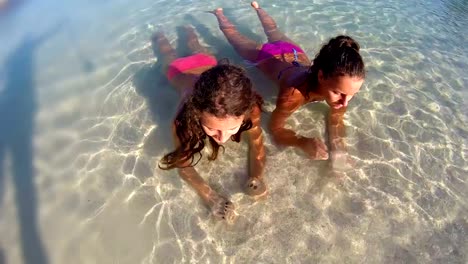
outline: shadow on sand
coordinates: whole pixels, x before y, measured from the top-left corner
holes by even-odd
[[[38,37],[27,35],[8,57],[5,64],[4,81],[4,87],[0,86],[0,201],[2,200],[4,192],[5,159],[8,153],[11,161],[11,172],[20,228],[20,240],[24,263],[44,264],[48,262],[45,249],[41,241],[38,228],[36,192],[34,184],[34,171],[33,158],[34,152],[33,147],[34,121],[37,108],[34,74],[34,67],[35,53],[40,44],[53,35],[59,29],[56,27]],[[6,253],[0,249],[0,263],[6,263]]]
[[[175,89],[168,82],[163,72],[164,70],[161,62],[159,60],[155,63],[144,67],[137,72],[132,80],[138,94],[144,97],[151,113],[152,120],[156,126],[147,137],[143,147],[145,154],[155,157],[172,151],[173,146],[173,141],[171,133],[172,129],[171,124],[179,101],[179,97]],[[154,54],[158,59],[159,55],[154,46],[153,49]]]
[[[159,156],[173,150],[173,139],[171,133],[172,129],[171,125],[179,102],[179,96],[173,86],[172,88],[166,78],[164,67],[160,61],[161,55],[158,51],[157,47],[152,47],[154,56],[159,59],[156,63],[144,67],[136,73],[133,79],[133,83],[136,88],[137,93],[144,97],[151,112],[153,120],[156,126],[147,138],[144,144],[144,152],[151,156]],[[185,18],[189,24],[195,28],[198,35],[210,46],[209,51],[219,60],[226,58],[232,63],[241,65],[242,60],[235,51],[225,40],[215,37],[208,28],[197,20],[191,15],[187,15]],[[177,27],[177,46],[175,47],[178,58],[191,55],[191,51],[187,47],[187,38],[183,27]]]

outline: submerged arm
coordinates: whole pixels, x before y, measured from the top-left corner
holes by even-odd
[[[260,125],[260,117],[261,111],[259,107],[257,107],[253,110],[251,119],[253,124],[252,129],[248,130],[249,142],[249,174],[250,178],[256,178],[260,179],[263,178],[263,173],[265,162],[265,152],[262,131]]]
[[[193,166],[189,166],[191,161],[187,161],[187,162],[181,166],[186,166],[188,167],[179,168],[178,170],[180,177],[192,187],[198,194],[201,197],[205,204],[209,206],[213,215],[218,218],[227,220],[228,221],[232,221],[235,217],[234,209],[234,205],[226,198],[221,196],[209,186],[207,182],[202,178]],[[175,132],[175,128],[174,126],[173,133],[176,145],[177,146],[181,146],[177,136]]]
[[[344,113],[346,112],[346,108],[338,109],[339,110],[332,109],[329,115],[328,122],[328,128],[330,148],[331,165],[333,169],[344,170],[349,169],[351,164],[347,154],[347,149],[345,140],[346,132],[344,122]]]
[[[249,153],[249,177],[245,186],[247,194],[254,196],[261,196],[266,194],[267,190],[266,186],[263,180],[263,174],[265,163],[265,152],[262,131],[260,125],[260,121],[261,111],[260,107],[255,107],[252,112],[251,116],[252,124],[252,128],[248,131]]]
[[[276,108],[273,112],[271,120],[269,126],[273,136],[273,138],[277,144],[287,146],[291,146],[300,147],[301,143],[302,137],[298,136],[293,130],[284,128],[287,118],[295,111],[301,106],[305,103],[305,101],[302,95],[298,90],[294,89],[286,89],[288,90],[281,91],[276,104]]]
[[[292,88],[280,92],[277,102],[276,108],[273,112],[270,124],[270,128],[274,139],[277,144],[285,146],[291,146],[298,147],[304,151],[311,159],[328,159],[328,154],[326,146],[319,138],[309,138],[297,135],[294,131],[284,128],[286,120],[290,115],[306,102],[305,97],[297,90]]]
[[[210,195],[213,191],[211,188],[198,173],[194,167],[190,165],[190,160],[183,164],[184,168],[179,168],[178,170],[180,177],[190,185],[199,195],[206,203]],[[173,126],[173,136],[176,147],[180,147],[180,142],[177,136],[175,126]]]
[[[199,174],[194,167],[187,167],[183,168],[178,169],[180,177],[186,182],[195,190],[205,203],[209,204],[210,197],[214,192],[211,188]]]
[[[344,113],[346,112],[346,108],[345,107],[335,110],[336,109],[331,109],[328,120],[328,126],[329,140],[331,151],[346,151],[346,145],[344,139],[346,135],[345,127],[343,119],[344,119]]]

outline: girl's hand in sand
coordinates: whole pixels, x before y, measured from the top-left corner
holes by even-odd
[[[328,149],[324,142],[319,139],[315,138],[303,138],[300,147],[308,156],[310,158],[313,160],[327,160],[329,156],[328,153]]]
[[[340,150],[330,151],[331,160],[330,158],[330,163],[332,170],[339,171],[346,171],[354,167],[355,163],[353,159],[351,159],[346,151]]]
[[[211,213],[218,219],[227,221],[228,223],[232,223],[235,219],[236,217],[235,208],[232,202],[230,201],[226,198],[221,196],[216,193],[212,193],[208,198],[208,204],[211,210]]]
[[[249,177],[246,183],[245,187],[245,191],[248,195],[257,197],[262,196],[263,196],[267,193],[267,189],[265,184],[263,180],[259,178],[251,177]]]

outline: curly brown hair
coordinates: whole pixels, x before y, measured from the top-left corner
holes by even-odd
[[[236,134],[231,136],[231,140],[239,143],[242,132],[249,130],[252,126],[252,122],[249,115],[254,107],[261,107],[263,104],[263,99],[257,93],[253,91],[251,82],[242,68],[228,64],[220,64],[202,73],[194,86],[192,93],[183,104],[174,121],[175,132],[180,144],[175,150],[165,155],[160,161],[159,168],[167,170],[169,169],[195,166],[202,157],[201,151],[205,146],[205,140],[207,136],[202,127],[200,121],[201,114],[205,112],[220,118],[228,116],[233,116],[238,117],[244,115],[246,116],[239,130]],[[210,145],[212,146],[212,152],[208,159],[214,161],[217,157],[220,146],[217,142],[210,137],[208,137]],[[195,160],[195,156],[199,158]]]

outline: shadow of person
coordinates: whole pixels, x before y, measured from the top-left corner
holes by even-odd
[[[187,14],[184,18],[188,23],[194,26],[197,31],[206,43],[211,47],[210,51],[217,59],[228,58],[232,62],[236,64],[242,63],[242,59],[227,41],[223,38],[218,38],[212,34],[211,30],[203,24],[198,21],[193,15]]]
[[[4,86],[0,88],[0,202],[3,196],[4,170],[3,165],[6,155],[10,154],[12,169],[12,178],[20,228],[20,241],[22,249],[24,263],[34,263],[41,264],[48,263],[47,257],[39,235],[37,224],[36,192],[34,185],[33,148],[34,118],[37,111],[36,95],[34,79],[34,62],[36,50],[42,42],[57,31],[58,27],[38,37],[27,36],[20,44],[8,57],[5,64],[4,81]]]
[[[210,29],[200,22],[191,14],[187,14],[183,18],[195,27],[197,31],[206,43],[212,47],[211,50],[215,57],[220,58],[227,58],[230,62],[243,67],[247,70],[250,77],[255,85],[256,92],[257,90],[265,100],[269,100],[277,94],[277,90],[270,88],[277,86],[263,74],[256,67],[250,63],[245,61],[226,40],[225,37],[219,38],[213,35]],[[260,36],[252,32],[250,28],[240,25],[236,25],[239,31],[245,36],[258,42],[259,44],[263,42]],[[226,16],[232,15],[232,9],[223,9]],[[214,15],[208,14],[212,16]]]
[[[189,56],[192,54],[191,53],[186,47],[189,40],[185,32],[186,31],[184,26],[177,26],[176,29],[177,34],[177,38],[175,47],[176,53],[180,57],[184,57]],[[157,51],[155,47],[153,47],[153,53],[157,56],[158,56]]]
[[[169,149],[173,147],[172,130],[171,126],[173,117],[177,107],[179,97],[176,91],[169,83],[163,73],[164,69],[159,61],[155,63],[144,67],[137,72],[133,78],[133,85],[135,86],[137,93],[145,98],[148,107],[151,113],[152,120],[156,126],[150,133],[145,140],[143,147],[144,153],[150,156],[158,156]],[[154,51],[157,58],[158,56],[157,51]]]
[[[68,23],[66,31],[68,40],[68,45],[71,49],[75,56],[79,61],[82,72],[88,74],[94,72],[96,68],[94,64],[89,57],[85,55],[85,54],[82,50],[79,44],[79,39],[80,37],[79,32],[77,32],[75,28],[69,24]]]
[[[2,249],[0,247],[0,264],[6,264],[6,262],[4,254]]]
[[[4,0],[0,1],[0,16],[12,11],[18,7],[22,4],[23,4],[24,0]]]

